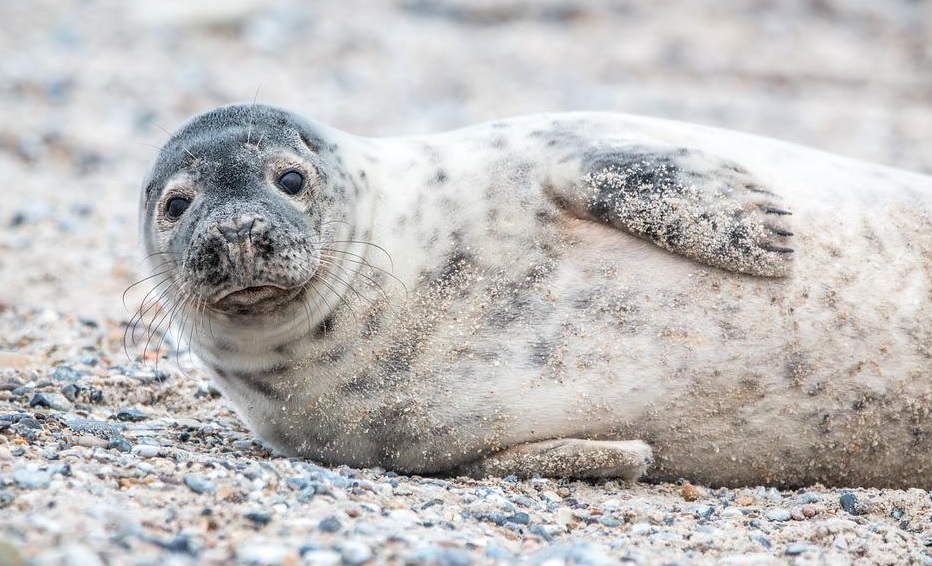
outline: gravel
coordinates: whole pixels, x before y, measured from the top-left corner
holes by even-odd
[[[653,485],[579,481],[410,477],[379,469],[332,468],[278,456],[260,446],[210,385],[191,354],[168,337],[157,337],[145,358],[133,312],[146,291],[135,234],[138,188],[159,144],[184,118],[218,104],[254,99],[295,108],[349,131],[373,135],[422,133],[510,115],[551,110],[616,110],[693,121],[764,134],[914,170],[932,172],[932,5],[920,2],[760,2],[725,6],[713,0],[688,3],[531,0],[389,0],[306,3],[289,0],[125,3],[114,0],[42,0],[0,7],[0,174],[4,183],[0,211],[0,566],[202,564],[577,564],[932,564],[932,498],[925,490],[830,489],[817,485],[790,492],[757,485],[734,489],[681,483]]]

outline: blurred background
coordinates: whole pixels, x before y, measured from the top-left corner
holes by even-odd
[[[136,208],[141,181],[160,144],[186,117],[220,104],[253,100],[285,106],[353,133],[378,136],[435,132],[506,116],[548,111],[607,110],[696,122],[769,136],[894,166],[932,174],[932,2],[921,0],[750,0],[738,2],[640,0],[383,0],[291,1],[228,0],[136,2],[117,0],[56,0],[21,2],[4,0],[0,10],[0,305],[31,305],[91,317],[128,319],[139,296],[130,293],[125,309],[119,295],[144,273],[137,248]]]

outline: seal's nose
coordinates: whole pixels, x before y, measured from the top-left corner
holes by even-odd
[[[217,228],[225,239],[230,243],[241,243],[248,240],[256,220],[255,217],[242,217],[231,219],[230,222],[218,224]]]

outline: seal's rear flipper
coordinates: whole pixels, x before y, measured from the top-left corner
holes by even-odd
[[[645,473],[652,460],[652,451],[649,445],[640,440],[624,441],[601,441],[577,439],[560,439],[523,444],[502,450],[484,459],[457,470],[461,474],[477,477],[514,475],[520,477],[529,477],[536,474],[547,477],[568,478],[616,478],[628,481],[635,481]]]

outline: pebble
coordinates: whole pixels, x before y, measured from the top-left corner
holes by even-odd
[[[128,440],[122,437],[116,437],[109,440],[107,444],[107,449],[114,449],[120,452],[129,452],[132,450],[133,446]]]
[[[343,527],[341,521],[335,517],[331,516],[323,519],[318,525],[318,530],[325,533],[335,533],[340,531]]]
[[[302,550],[300,554],[304,564],[319,566],[336,566],[341,564],[342,560],[341,554],[333,550],[321,549],[309,549],[307,550]]]
[[[70,410],[72,403],[68,400],[66,396],[60,393],[56,393],[36,392],[29,404],[30,408],[39,407],[49,408],[60,411],[65,411]]]
[[[735,507],[729,507],[724,509],[720,512],[720,516],[724,518],[731,519],[741,519],[745,516],[743,511],[739,508]]]
[[[77,445],[87,448],[105,448],[109,445],[109,441],[105,439],[89,435],[79,435],[81,436],[76,436],[74,440]]]
[[[789,556],[797,556],[804,553],[811,548],[809,545],[803,544],[792,544],[785,549],[785,554]]]
[[[210,493],[214,493],[216,489],[215,485],[209,480],[205,478],[193,475],[185,475],[182,480],[186,486],[194,492],[199,494]]]
[[[43,470],[35,469],[31,467],[22,467],[15,470],[12,475],[14,482],[19,486],[30,489],[37,489],[49,487],[54,470]]]
[[[507,517],[506,520],[508,522],[517,524],[522,525],[526,525],[530,523],[530,515],[525,512],[517,512]]]
[[[260,511],[246,513],[244,517],[257,526],[262,527],[266,526],[271,522],[272,518],[270,513],[262,511]],[[205,491],[198,491],[194,488],[190,488],[198,493],[204,493]],[[213,486],[209,486],[212,488],[206,491],[213,491]],[[189,483],[188,487],[192,487]]]
[[[840,495],[839,500],[841,506],[843,510],[852,515],[856,515],[859,514],[857,506],[858,504],[858,499],[854,493],[845,491]]]
[[[779,522],[783,522],[791,520],[792,516],[791,512],[789,510],[782,508],[775,508],[767,511],[766,514],[766,518],[771,521]]]
[[[298,562],[298,558],[293,550],[283,546],[264,542],[250,542],[242,546],[236,550],[236,557],[239,564],[254,565],[273,566],[296,563]]]
[[[126,422],[140,422],[145,420],[150,416],[146,412],[136,409],[129,408],[131,409],[121,409],[115,414],[115,418],[119,421]]]
[[[571,509],[564,507],[559,508],[554,515],[554,520],[556,524],[566,527],[571,525],[577,522],[575,517]]]
[[[155,446],[143,444],[138,444],[133,446],[131,450],[132,454],[142,458],[151,458],[159,456],[161,450],[161,446]]]
[[[81,390],[81,387],[73,383],[68,383],[61,387],[61,392],[69,402],[76,402],[77,397]]]
[[[689,501],[694,501],[699,499],[705,496],[705,491],[699,488],[688,482],[685,482],[681,488],[680,493],[684,500]]]
[[[374,554],[370,546],[360,541],[346,541],[340,545],[339,549],[344,564],[351,566],[356,566],[361,565],[373,559]]]
[[[12,504],[14,500],[14,496],[8,491],[0,488],[0,509],[5,508]]]
[[[87,373],[79,370],[76,370],[66,365],[62,365],[57,367],[52,371],[51,376],[55,380],[59,381],[76,382],[86,378],[88,375]]]
[[[470,555],[458,549],[431,544],[420,547],[405,560],[406,564],[424,564],[448,566],[469,566],[473,564],[473,559]]]

